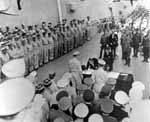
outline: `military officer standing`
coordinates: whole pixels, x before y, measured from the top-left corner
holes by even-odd
[[[33,53],[33,59],[34,65],[34,69],[38,69],[39,67],[39,59],[40,57],[39,56],[40,50],[36,41],[36,35],[33,35],[32,39]]]
[[[48,61],[48,48],[49,50],[48,40],[46,38],[46,34],[48,33],[45,32],[41,35],[43,36],[42,39],[43,44],[44,48],[43,47],[44,51],[44,63],[48,63],[49,59]]]
[[[50,61],[54,59],[54,41],[52,36],[51,33],[48,33],[48,37],[49,49],[49,59]]]
[[[43,49],[43,45],[42,41],[41,36],[40,34],[37,34],[36,42],[37,42],[39,50],[40,50],[39,57],[39,65],[42,66],[43,64],[44,58],[43,53],[44,55],[43,51],[44,53]]]
[[[69,71],[72,75],[74,79],[76,87],[78,87],[76,86],[82,84],[83,74],[82,75],[81,63],[78,58],[80,54],[81,53],[77,51],[77,53],[76,51],[73,55],[73,57],[70,61],[69,59]]]

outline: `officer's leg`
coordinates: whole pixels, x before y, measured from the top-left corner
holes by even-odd
[[[114,47],[114,57],[116,57],[116,48],[118,47]]]
[[[103,50],[104,50],[103,46],[101,46],[100,53],[99,59],[100,58],[102,58]]]
[[[138,47],[136,47],[135,51],[135,55],[137,58],[138,54]]]
[[[149,48],[146,48],[146,62],[148,62],[149,54]]]
[[[136,55],[136,50],[134,46],[133,48],[133,57],[137,56]]]
[[[143,55],[144,59],[143,62],[147,61],[146,60],[146,50],[144,46],[143,51]]]
[[[128,63],[128,59],[127,54],[125,51],[124,53],[125,65],[129,64]]]

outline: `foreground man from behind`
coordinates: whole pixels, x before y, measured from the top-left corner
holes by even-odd
[[[99,94],[102,88],[105,84],[105,83],[108,79],[108,75],[106,71],[104,71],[105,61],[101,59],[99,61],[99,66],[98,70],[95,70],[92,75],[92,78],[94,82],[94,91]]]

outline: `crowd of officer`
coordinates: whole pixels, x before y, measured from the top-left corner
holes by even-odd
[[[137,28],[132,27],[134,26],[128,25],[130,26],[126,26],[121,32],[122,34],[121,39],[122,55],[122,59],[125,59],[126,63],[124,64],[130,66],[130,62],[131,58],[130,59],[132,48],[133,50],[133,57],[135,58],[139,57],[138,56],[140,52],[142,56],[143,54],[144,60],[143,58],[143,62],[148,62],[149,57],[150,41],[150,35],[149,37],[150,32],[148,31],[144,34],[145,33],[139,30],[141,29]]]
[[[10,60],[22,57],[25,57],[26,67],[26,74],[28,74],[35,69],[37,69],[44,64],[61,56],[78,47],[83,45],[89,38],[88,36],[89,34],[89,19],[85,20],[80,20],[74,19],[69,22],[65,19],[61,22],[63,23],[58,22],[57,26],[53,26],[52,23],[42,22],[41,24],[37,25],[29,26],[21,25],[21,27],[16,27],[12,30],[8,27],[6,27],[6,30],[0,30],[1,38],[1,42],[0,40],[1,45],[0,52],[0,60],[1,66]]]
[[[109,29],[105,29],[104,28],[103,33],[101,37],[100,44],[100,57],[98,58],[103,58],[106,62],[106,63],[108,66],[108,70],[111,71],[113,70],[113,63],[116,56],[116,51],[118,44],[118,34],[116,30],[117,29],[113,29],[109,30],[111,29],[107,30]]]
[[[129,91],[117,90],[116,91],[115,87],[119,73],[114,73],[110,74],[104,70],[105,61],[101,59],[97,59],[97,67],[94,71],[90,66],[88,69],[82,70],[81,63],[78,57],[80,56],[80,52],[74,52],[73,58],[69,60],[68,64],[68,72],[64,73],[62,77],[57,81],[55,79],[55,75],[51,74],[48,78],[43,81],[38,80],[36,71],[32,72],[28,77],[24,77],[25,69],[25,65],[24,58],[12,60],[2,66],[2,73],[6,76],[6,80],[0,84],[0,98],[2,99],[0,102],[1,109],[0,110],[0,122],[39,122],[129,122],[136,122],[139,116],[142,117],[142,121],[139,120],[138,122],[149,122],[150,119],[148,114],[145,114],[143,111],[149,112],[150,104],[149,99],[143,100],[143,95],[145,88],[144,84],[139,81],[134,81]]]

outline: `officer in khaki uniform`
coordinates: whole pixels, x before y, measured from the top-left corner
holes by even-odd
[[[69,26],[66,26],[66,34],[67,44],[67,48],[68,52],[71,51],[71,44],[72,36],[71,31]]]
[[[80,45],[80,36],[79,29],[76,21],[74,24],[76,35],[76,39],[77,47],[81,46]]]
[[[15,42],[17,43],[16,46],[17,44],[16,51],[18,54],[18,58],[25,57],[24,47],[23,47],[21,43],[19,43]]]
[[[79,46],[82,46],[83,44],[83,40],[82,39],[83,35],[82,31],[81,24],[80,20],[78,20],[77,29],[78,27],[79,37]]]
[[[78,34],[76,26],[76,23],[73,23],[73,27],[74,39],[74,48],[77,48],[78,46]]]
[[[71,42],[71,50],[75,48],[75,34],[74,30],[73,23],[74,22],[70,21],[70,29],[72,37]]]
[[[45,32],[43,33],[42,34],[42,39],[43,45],[43,49],[44,53],[43,51],[44,55],[44,63],[48,63],[49,59],[48,54],[49,47],[47,38],[46,37],[47,33]]]
[[[80,52],[76,51],[78,52],[73,53],[73,58],[69,60],[69,72],[71,73],[75,83],[76,87],[82,83],[83,76],[82,73],[81,64],[79,60],[78,59],[79,54],[80,56]]]
[[[32,37],[31,36],[30,34],[28,38],[27,36],[27,41],[26,46],[27,50],[28,64],[29,68],[28,66],[29,70],[29,72],[33,71],[34,69],[33,55],[33,49],[32,45],[31,40],[28,39]]]
[[[42,41],[41,36],[40,34],[37,34],[36,42],[37,42],[38,47],[40,51],[39,56],[39,65],[42,66],[43,64],[44,58],[43,53],[44,55],[43,51],[44,53],[43,49],[43,45]]]
[[[66,27],[65,26],[61,27],[63,28],[62,35],[63,35],[64,45],[64,53],[66,54],[68,52],[67,41],[68,43],[67,36]]]
[[[54,41],[52,36],[51,33],[48,33],[48,37],[49,49],[49,59],[50,61],[54,59]]]
[[[33,51],[34,65],[34,69],[38,69],[39,67],[39,59],[40,57],[39,56],[40,50],[36,41],[36,35],[33,35],[32,40]]]

